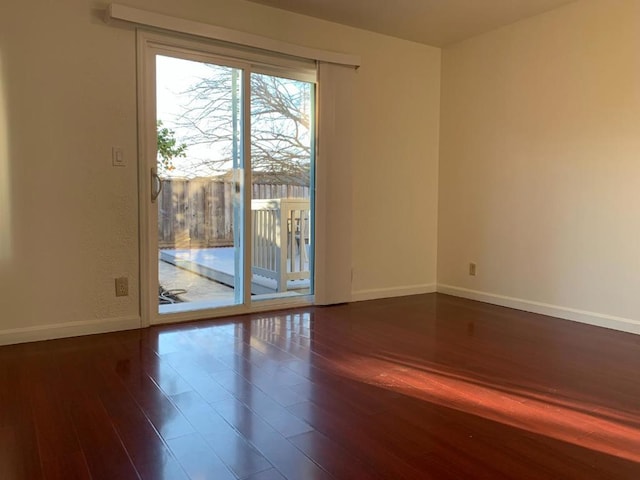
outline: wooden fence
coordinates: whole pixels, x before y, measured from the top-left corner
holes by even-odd
[[[233,183],[220,179],[165,179],[158,200],[159,213],[158,222],[159,248],[203,248],[225,246],[232,246],[234,228],[233,195],[234,187]],[[289,184],[252,184],[252,199],[309,198],[309,187]]]

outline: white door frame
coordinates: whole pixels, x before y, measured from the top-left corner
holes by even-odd
[[[137,29],[137,90],[138,112],[138,172],[139,204],[140,306],[141,326],[145,327],[153,324],[170,323],[234,315],[253,312],[312,305],[314,301],[314,295],[308,295],[251,302],[251,241],[251,188],[242,188],[244,206],[243,253],[244,259],[242,267],[243,283],[243,303],[238,305],[181,313],[159,314],[158,303],[157,214],[151,201],[152,189],[152,173],[156,167],[157,140],[156,121],[156,91],[155,56],[159,54],[223,65],[243,70],[243,148],[244,166],[242,178],[242,186],[250,186],[251,170],[250,158],[251,153],[250,98],[250,76],[253,71],[270,74],[276,72],[310,82],[310,75],[295,71],[295,61],[281,60],[281,65],[263,64],[263,56],[255,53],[240,52],[243,57],[249,57],[249,61],[237,60],[239,52],[229,47]]]

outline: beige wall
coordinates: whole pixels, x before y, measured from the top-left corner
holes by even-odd
[[[136,115],[135,36],[133,30],[104,25],[97,14],[107,3],[82,0],[38,0],[30,2],[3,2],[0,8],[0,108],[0,199],[7,199],[0,208],[0,342],[134,326],[138,316],[138,237],[136,161]],[[312,47],[360,54],[363,65],[357,75],[353,148],[353,259],[355,296],[382,296],[418,289],[435,284],[440,50],[235,0],[128,0],[127,5],[228,27]],[[114,297],[113,277],[129,275],[132,294],[127,298]],[[111,167],[111,146],[123,146],[130,166],[124,168]]]
[[[633,0],[585,0],[443,49],[439,222],[438,281],[440,290],[580,319],[608,325],[640,320],[640,214],[640,3]],[[478,262],[478,276],[468,276],[468,262]],[[626,327],[640,331],[637,323]]]

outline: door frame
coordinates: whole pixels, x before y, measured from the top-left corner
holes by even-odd
[[[317,82],[314,73],[313,82],[308,74],[300,73],[297,61],[279,57],[275,65],[263,54],[209,42],[137,28],[137,50],[138,155],[138,187],[140,282],[139,289],[141,326],[188,321],[279,309],[314,305],[314,294],[251,302],[251,295],[251,159],[250,84],[252,72],[281,75],[315,83],[314,91],[317,99]],[[243,286],[243,302],[237,305],[177,313],[159,314],[158,307],[157,213],[151,200],[152,190],[151,168],[156,169],[156,89],[155,56],[159,53],[172,56],[238,68],[242,70],[243,93],[242,98],[243,163],[241,188],[243,205],[243,260],[242,264]],[[314,107],[312,152],[314,156],[312,171],[315,167],[316,157],[317,113]],[[312,184],[310,200],[315,233],[315,185]],[[314,277],[316,269],[312,267],[311,285],[317,284]],[[313,262],[317,261],[317,253],[313,253]]]

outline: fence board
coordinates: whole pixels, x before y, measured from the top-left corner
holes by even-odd
[[[171,178],[164,180],[162,192],[158,198],[158,232],[160,248],[203,248],[223,246],[233,246],[234,229],[233,206],[234,184],[227,180],[202,178],[190,179]],[[289,184],[252,184],[252,199],[293,198],[309,198],[309,187]]]

